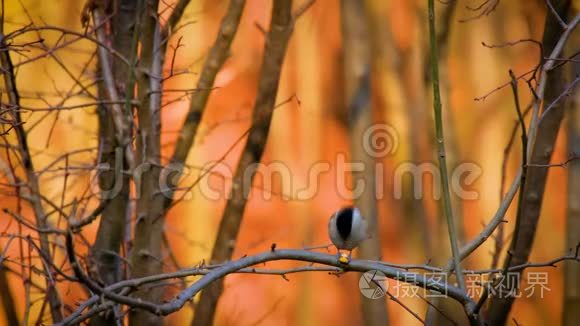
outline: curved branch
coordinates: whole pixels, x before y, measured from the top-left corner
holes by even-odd
[[[443,281],[438,277],[430,278],[419,273],[411,272],[384,265],[377,261],[361,260],[354,259],[347,265],[341,264],[334,255],[304,250],[285,249],[266,252],[252,256],[248,256],[226,263],[208,271],[193,269],[123,281],[101,289],[102,294],[113,301],[122,297],[125,304],[130,300],[130,307],[144,309],[159,315],[167,315],[177,311],[202,290],[214,282],[221,279],[229,274],[240,272],[252,273],[254,269],[247,269],[252,266],[278,260],[290,260],[314,263],[337,268],[336,271],[352,272],[364,272],[375,270],[383,273],[386,277],[411,284],[423,288],[447,295],[466,306],[471,307],[475,305],[474,301],[462,290]],[[146,301],[130,299],[115,291],[125,288],[134,288],[146,284],[173,278],[189,276],[193,274],[205,274],[202,278],[180,293],[172,300],[163,304],[157,304]],[[57,325],[67,325],[73,320],[77,320],[83,310],[100,301],[100,295],[95,295],[86,301],[71,315]],[[283,275],[294,270],[269,271],[269,274]],[[320,271],[334,271],[334,269],[320,269]]]

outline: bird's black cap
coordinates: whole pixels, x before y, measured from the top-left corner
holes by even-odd
[[[340,235],[343,239],[347,239],[350,235],[352,230],[353,217],[354,209],[353,207],[346,207],[341,209],[337,212],[336,221],[336,226],[338,231]]]

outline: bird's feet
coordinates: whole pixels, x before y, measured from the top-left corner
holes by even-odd
[[[345,264],[349,264],[351,260],[351,252],[349,252],[349,254],[344,253],[339,250],[337,254],[338,260],[340,263]]]

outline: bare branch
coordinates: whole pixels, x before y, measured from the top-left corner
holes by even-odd
[[[568,27],[568,26],[564,21],[560,15],[556,10],[552,4],[550,0],[545,0],[547,6],[550,11],[554,17],[563,29],[567,29]]]
[[[540,110],[543,102],[552,102],[559,96],[564,87],[564,76],[562,70],[550,71],[555,61],[547,59],[542,67],[542,75],[534,93],[537,97],[533,107],[528,136],[529,140],[526,150],[527,160],[531,164],[548,164],[550,159],[563,116],[563,108],[561,104],[550,110],[549,116],[540,120]],[[526,175],[526,179],[521,202],[519,206],[511,249],[504,261],[504,269],[527,262],[534,240],[542,202],[543,201],[548,169],[533,167],[528,167]],[[572,31],[580,21],[580,14],[571,21],[568,29],[563,30],[549,14],[546,20],[543,41],[544,51],[550,51],[550,58],[558,58]],[[513,296],[494,297],[491,300],[488,311],[490,324],[504,324],[515,299]],[[560,0],[556,6],[560,14],[567,15],[570,4],[569,0]],[[508,284],[507,290],[515,289],[519,284],[510,273],[510,278],[502,279],[503,285]]]
[[[430,53],[430,62],[432,70],[432,82],[433,88],[435,124],[437,143],[438,160],[439,170],[441,174],[442,182],[443,203],[442,204],[445,217],[447,222],[449,238],[454,262],[454,266],[460,288],[465,289],[465,281],[462,274],[461,261],[457,237],[457,231],[453,215],[449,185],[443,128],[442,117],[442,106],[439,87],[439,65],[435,24],[435,17],[434,0],[429,0],[428,5],[429,27]]]
[[[270,26],[266,39],[256,101],[253,111],[252,122],[247,141],[236,170],[230,195],[221,220],[211,257],[211,262],[222,262],[231,259],[246,205],[249,188],[243,185],[251,184],[257,168],[256,163],[260,162],[267,141],[281,74],[282,65],[288,44],[295,22],[292,15],[292,0],[274,1]],[[192,325],[204,326],[212,323],[218,299],[223,290],[223,280],[219,280],[206,289],[202,293]]]
[[[103,76],[105,86],[111,102],[112,113],[115,129],[117,141],[124,149],[125,159],[126,159],[131,170],[133,170],[135,163],[135,158],[131,147],[126,138],[129,133],[128,123],[123,112],[121,105],[117,104],[120,100],[115,83],[114,76],[111,69],[111,65],[108,54],[103,46],[98,46],[101,71]],[[98,7],[93,10],[93,18],[97,26],[102,25],[102,8]],[[96,29],[97,39],[104,45],[106,37],[104,27]]]
[[[249,267],[271,261],[286,260],[291,260],[321,264],[335,267],[330,269],[326,268],[305,267],[289,270],[282,270],[264,271],[263,274],[270,275],[284,275],[290,272],[311,271],[315,270],[329,272],[340,271],[347,272],[351,271],[360,272],[375,270],[384,274],[389,278],[415,285],[422,288],[446,294],[463,304],[470,302],[475,303],[461,290],[436,278],[430,278],[420,274],[386,266],[373,261],[353,259],[348,265],[341,264],[334,255],[302,250],[271,250],[260,254],[244,257],[238,260],[231,261],[209,270],[193,269],[123,281],[104,288],[105,295],[113,300],[118,299],[128,301],[127,297],[120,299],[121,294],[111,295],[124,288],[136,288],[146,284],[163,280],[194,275],[204,275],[201,279],[180,293],[173,299],[167,303],[157,304],[141,301],[131,306],[149,310],[150,312],[162,315],[167,315],[177,311],[198,293],[225,276],[240,271],[247,273],[257,273],[261,271]],[[61,324],[68,324],[69,320],[76,318],[81,315],[83,310],[97,303],[99,299],[98,295],[90,298]]]
[[[41,198],[39,181],[35,171],[29,149],[27,137],[20,114],[20,97],[16,83],[13,64],[9,53],[9,48],[6,42],[3,29],[3,25],[0,25],[0,63],[2,70],[3,79],[8,92],[9,104],[16,111],[13,113],[14,119],[13,127],[15,131],[19,146],[20,158],[22,161],[26,174],[27,179],[31,192],[30,196],[36,220],[37,227],[40,229],[46,229],[47,225],[46,217],[42,203]],[[60,321],[63,317],[61,309],[62,304],[55,286],[49,281],[47,281],[47,297],[50,307],[52,317],[54,321]],[[43,233],[39,233],[41,251],[47,254],[51,253],[47,234]]]
[[[162,35],[166,36],[170,36],[181,19],[190,0],[179,0],[175,5],[167,22],[162,31]]]
[[[237,31],[246,0],[232,0],[228,9],[222,20],[218,34],[215,41],[205,62],[196,87],[198,91],[193,94],[188,112],[183,125],[180,130],[180,134],[171,161],[173,163],[184,163],[194,143],[196,134],[208,100],[213,89],[216,76],[230,54],[230,48]],[[171,203],[172,193],[166,202],[166,206]]]

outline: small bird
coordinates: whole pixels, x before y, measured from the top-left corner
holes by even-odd
[[[338,250],[339,261],[345,264],[349,264],[352,251],[353,249],[360,245],[361,242],[369,238],[367,221],[362,216],[359,209],[355,207],[343,207],[333,214],[330,219],[328,226],[329,237]],[[348,256],[342,253],[341,250],[345,250],[349,251]]]

